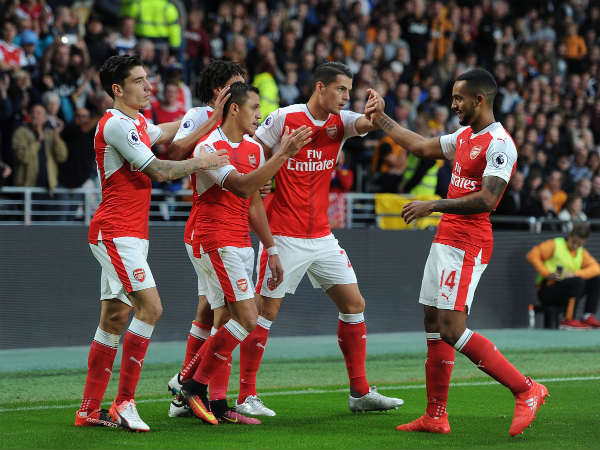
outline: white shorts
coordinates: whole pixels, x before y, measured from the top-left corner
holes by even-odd
[[[198,296],[206,296],[208,291],[206,280],[206,276],[200,267],[200,262],[201,258],[195,258],[193,255],[193,249],[192,245],[185,243],[186,250],[189,258],[194,268],[197,275],[198,285]]]
[[[155,287],[156,283],[147,262],[147,257],[149,244],[148,240],[132,237],[120,237],[110,240],[99,240],[97,245],[89,244],[93,255],[101,265],[101,293],[100,300],[118,299],[130,306],[132,305],[128,298],[127,293]]]
[[[205,274],[205,279],[207,286],[207,292],[206,296],[212,310],[225,306],[225,300],[230,303],[254,298],[255,294],[252,279],[254,260],[254,251],[252,247],[239,248],[227,246],[207,253],[202,253],[202,258],[195,258],[201,271]]]
[[[464,311],[466,306],[470,314],[475,290],[482,275],[487,265],[482,263],[482,249],[477,255],[470,251],[444,244],[434,242],[431,247],[424,271],[420,294],[419,303],[441,309]]]
[[[273,236],[279,255],[284,272],[283,281],[277,288],[271,289],[269,281],[272,275],[267,263],[269,257],[261,242],[259,249],[259,257],[257,261],[257,271],[258,275],[257,292],[264,296],[271,298],[283,298],[286,293],[294,293],[303,276],[306,272],[314,288],[321,288],[325,291],[336,285],[357,283],[357,278],[345,250],[340,247],[336,238],[331,234],[322,238],[306,239],[282,236],[277,235]]]

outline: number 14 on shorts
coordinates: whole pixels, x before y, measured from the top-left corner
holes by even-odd
[[[456,270],[448,271],[444,269],[441,274],[440,283],[440,287],[441,295],[447,300],[449,300],[449,296],[454,288],[455,286]],[[448,295],[443,292],[445,291],[449,291]]]

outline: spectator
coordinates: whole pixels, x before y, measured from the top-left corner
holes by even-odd
[[[570,232],[573,228],[573,223],[576,222],[587,221],[587,217],[583,210],[582,198],[577,193],[573,193],[568,196],[563,209],[559,212],[558,217],[559,220],[563,221],[562,227],[564,232]]]
[[[9,71],[7,70],[15,71],[22,67],[27,65],[28,63],[26,56],[22,48],[14,44],[14,40],[17,34],[17,28],[15,23],[10,21],[5,21],[2,27],[2,40],[0,40],[0,71]]]
[[[203,10],[194,8],[189,12],[187,29],[185,30],[184,35],[186,49],[184,57],[186,68],[186,81],[189,82],[195,78],[195,77],[209,61],[210,57],[210,36],[204,27],[204,14]]]
[[[563,175],[559,169],[553,169],[546,177],[544,190],[547,190],[551,195],[553,211],[557,213],[561,210],[567,198],[566,192],[562,190],[562,183]]]
[[[39,39],[35,32],[26,28],[20,36],[20,44],[23,49],[26,63],[23,68],[31,72],[33,72],[37,70],[38,57],[35,54],[35,47]]]
[[[117,54],[119,55],[128,54],[133,55],[137,40],[134,33],[135,31],[135,20],[130,17],[124,17],[121,21],[119,32],[113,45]],[[191,11],[189,17],[189,23],[192,23],[193,11]],[[188,41],[187,46],[188,51],[190,45]]]
[[[600,290],[600,267],[595,259],[583,247],[589,236],[590,230],[589,225],[585,223],[578,223],[566,238],[559,237],[545,241],[531,249],[527,254],[527,259],[538,273],[536,281],[538,297],[545,312],[544,326],[550,329],[553,325],[551,307],[557,307],[564,312],[564,319],[560,321],[560,327],[566,329],[577,329],[600,328],[600,322],[595,318]],[[586,295],[583,320],[579,321],[574,318],[575,301]]]
[[[279,107],[279,90],[275,78],[276,69],[275,62],[275,55],[273,51],[269,51],[265,56],[265,58],[259,64],[257,74],[251,84],[259,89],[261,115],[263,120],[273,111]]]
[[[286,106],[291,105],[297,103],[300,96],[300,90],[298,89],[297,82],[298,75],[296,70],[291,69],[286,71],[286,82],[279,85],[279,90],[281,102],[281,106]]]
[[[371,163],[371,172],[375,175],[377,186],[375,188],[377,192],[397,193],[403,178],[403,174],[406,168],[407,158],[407,153],[401,146],[393,141],[390,137],[386,135],[379,142],[374,151]]]
[[[42,96],[42,103],[46,110],[46,115],[47,123],[51,128],[55,129],[60,127],[62,129],[64,125],[63,121],[58,117],[59,109],[60,111],[61,102],[60,97],[53,91],[46,91]]]
[[[496,209],[495,213],[499,215],[518,216],[524,215],[526,203],[523,198],[525,194],[524,189],[524,184],[525,178],[522,172],[516,171],[511,178],[508,187]]]
[[[62,130],[61,126],[54,129],[47,127],[46,112],[43,106],[35,103],[31,108],[31,123],[17,128],[13,136],[12,145],[15,157],[15,186],[35,186],[47,188],[51,197],[58,182],[58,164],[63,162],[67,159],[68,151],[66,146],[60,135]]]
[[[107,36],[104,30],[104,26],[100,18],[97,16],[91,15],[87,23],[87,31],[85,37],[85,42],[92,67],[98,69],[103,62],[109,57],[116,53],[116,51],[108,42]]]

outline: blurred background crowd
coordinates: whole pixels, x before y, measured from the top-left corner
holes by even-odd
[[[96,175],[92,140],[97,121],[112,102],[99,83],[98,68],[109,55],[139,53],[153,85],[153,100],[143,115],[158,123],[178,119],[196,103],[195,94],[198,74],[212,58],[228,58],[246,68],[249,82],[260,88],[262,117],[278,107],[305,101],[310,94],[312,69],[324,61],[344,61],[355,75],[349,109],[363,111],[368,87],[374,88],[385,97],[387,113],[404,126],[429,137],[453,132],[459,125],[449,106],[454,77],[475,65],[485,67],[495,75],[499,88],[494,114],[514,138],[519,154],[517,170],[496,214],[572,219],[600,218],[600,1],[594,0],[272,0],[210,1],[188,0],[92,0],[76,2],[65,0],[0,0],[0,178],[5,185],[46,187],[50,195],[55,187],[77,188],[93,182]],[[331,183],[336,191],[446,194],[451,174],[451,164],[417,160],[381,133],[371,133],[366,139],[350,139]],[[167,149],[155,148],[159,155]]]

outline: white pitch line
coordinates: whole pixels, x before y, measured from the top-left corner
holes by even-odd
[[[307,395],[329,393],[347,392],[349,388],[331,389],[308,389],[302,390],[293,390],[285,391],[265,392],[259,395],[263,397],[289,395]],[[46,405],[26,407],[8,408],[0,408],[0,413],[27,411],[33,411],[54,409],[75,408],[79,407],[80,403],[63,405]],[[587,377],[581,376],[580,377],[550,378],[546,378],[534,379],[538,382],[557,382],[580,381],[595,381],[600,380],[600,376],[591,376]],[[407,390],[420,389],[425,389],[425,384],[407,385],[383,386],[377,389],[381,391],[401,389]],[[454,387],[485,386],[499,385],[496,381],[482,381],[480,382],[464,382],[450,383]],[[166,398],[144,399],[136,400],[136,404],[167,402],[171,401],[173,397],[164,397]]]

